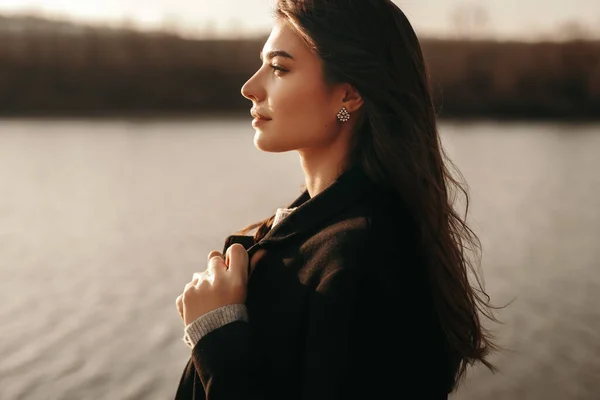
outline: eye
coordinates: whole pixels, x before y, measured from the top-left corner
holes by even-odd
[[[277,76],[280,76],[286,72],[288,72],[287,70],[277,65],[273,64],[272,64],[269,66],[273,69],[273,73]]]

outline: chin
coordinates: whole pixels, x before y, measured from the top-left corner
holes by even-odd
[[[281,139],[283,138],[273,137],[269,137],[263,132],[257,130],[254,139],[254,144],[257,149],[265,152],[276,153],[280,153],[295,150],[295,148],[289,143],[284,143]]]

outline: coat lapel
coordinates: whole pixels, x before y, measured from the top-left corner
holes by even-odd
[[[371,183],[364,173],[359,168],[352,168],[342,174],[328,187],[320,193],[311,198],[306,190],[288,207],[298,207],[294,211],[268,232],[261,242],[266,246],[286,241],[300,234],[311,231],[320,226],[327,220],[336,215],[368,193],[372,190]]]
[[[297,207],[294,211],[268,232],[266,236],[259,242],[255,244],[252,236],[230,235],[225,242],[224,253],[233,243],[240,243],[247,249],[250,259],[259,248],[267,248],[281,244],[297,236],[317,228],[325,221],[336,215],[364,196],[373,192],[376,187],[358,167],[353,167],[342,174],[328,187],[317,195],[311,198],[306,189],[288,208]]]

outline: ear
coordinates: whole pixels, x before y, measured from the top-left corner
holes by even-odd
[[[343,105],[350,113],[354,113],[361,109],[363,105],[363,101],[362,97],[356,88],[349,84],[343,84],[343,91],[344,95],[340,109]]]

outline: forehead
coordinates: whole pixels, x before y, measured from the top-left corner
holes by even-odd
[[[296,59],[303,56],[312,55],[312,53],[304,41],[287,23],[281,22],[277,22],[274,26],[263,48],[263,55],[270,51],[281,50],[288,52]]]

